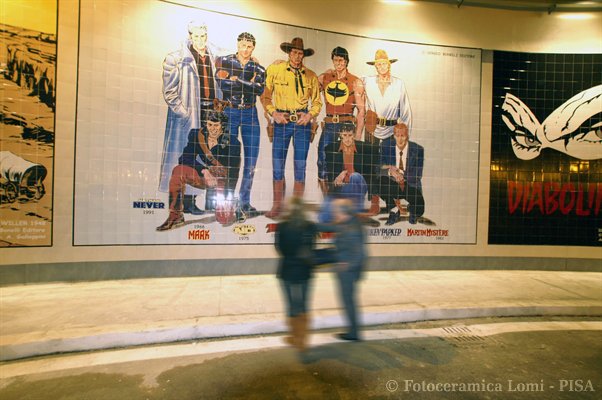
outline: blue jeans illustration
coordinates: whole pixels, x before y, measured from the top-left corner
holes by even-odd
[[[229,128],[230,134],[234,137],[238,137],[239,126],[240,127],[244,153],[243,175],[239,191],[240,203],[242,206],[250,204],[250,195],[253,182],[255,168],[259,152],[260,138],[260,127],[258,119],[256,107],[245,109],[225,108],[225,112],[229,119]]]
[[[303,126],[292,122],[285,124],[274,124],[274,132],[272,152],[273,180],[278,181],[284,180],[284,170],[289,146],[291,139],[293,140],[294,156],[294,178],[296,182],[305,182],[306,163],[310,142],[310,138],[311,124]]]
[[[317,161],[318,173],[318,179],[327,179],[326,158],[325,148],[330,144],[336,141],[337,137],[336,129],[339,124],[333,123],[325,123],[319,140],[318,147],[318,157]]]
[[[351,199],[355,208],[356,212],[362,211],[364,204],[364,200],[368,190],[367,184],[364,178],[360,173],[354,172],[350,177],[348,183],[340,187],[340,193],[346,198]]]

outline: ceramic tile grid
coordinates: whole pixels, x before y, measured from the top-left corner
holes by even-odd
[[[251,32],[257,40],[254,56],[265,68],[275,60],[285,60],[288,56],[278,46],[297,36],[303,38],[305,46],[315,50],[315,55],[305,58],[305,65],[318,74],[332,68],[331,51],[336,46],[346,47],[350,55],[349,71],[359,77],[375,75],[375,68],[365,63],[373,59],[376,49],[385,49],[390,57],[400,59],[392,65],[391,73],[403,80],[407,88],[414,120],[411,139],[425,148],[423,183],[427,222],[411,226],[407,221],[398,223],[394,232],[382,232],[387,213],[374,220],[381,226],[372,228],[369,241],[387,243],[475,243],[478,187],[481,50],[433,46],[370,39],[226,15],[160,2],[97,2],[93,4],[84,2],[81,9],[76,162],[74,244],[80,245],[272,243],[273,237],[268,225],[275,222],[262,216],[245,222],[255,232],[245,236],[235,233],[236,226],[222,226],[210,215],[197,216],[185,215],[190,224],[165,232],[154,230],[168,217],[168,193],[158,190],[166,124],[167,106],[163,98],[162,65],[167,54],[176,50],[187,36],[187,25],[191,19],[207,23],[209,44],[219,56],[236,52],[236,38],[241,31]],[[257,105],[261,137],[251,200],[252,204],[264,212],[272,206],[272,166],[271,145],[267,139],[263,106]],[[307,160],[305,200],[319,205],[323,198],[317,183],[317,154],[318,136],[310,146]],[[293,166],[291,145],[286,164],[287,198],[292,192]],[[155,209],[134,208],[135,202],[147,202],[164,208]],[[200,190],[196,202],[203,209],[205,192]],[[446,233],[434,235],[426,231],[434,228]],[[202,230],[202,240],[192,238]],[[418,233],[410,235],[408,229],[419,229]],[[324,107],[317,121],[323,120]],[[235,193],[239,192],[240,178]]]
[[[599,128],[595,134],[595,125],[600,123],[602,116],[602,101],[600,97],[602,78],[602,54],[542,54],[503,52],[494,52],[494,63],[491,184],[489,244],[575,245],[599,246],[602,221],[600,210],[602,167]],[[535,151],[540,145],[544,147],[538,156],[530,160],[522,159],[524,152],[515,154],[512,147],[511,132],[502,119],[502,106],[507,93],[516,96],[540,123],[541,127],[537,134],[526,142],[519,141],[514,147],[531,147]],[[597,87],[598,97],[588,102],[592,105],[589,113],[579,120],[578,129],[569,129],[570,134],[564,137],[557,146],[546,143],[556,130],[555,126],[563,126],[568,120],[558,112],[567,106],[566,101],[583,92]],[[583,151],[577,151],[575,145],[579,142],[589,141],[594,148],[588,158]],[[574,102],[581,101],[575,97]],[[581,110],[586,108],[584,103]]]

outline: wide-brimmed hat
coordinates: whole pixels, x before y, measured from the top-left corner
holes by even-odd
[[[368,61],[367,64],[372,65],[373,65],[378,61],[382,61],[384,60],[390,62],[388,63],[393,63],[397,61],[399,59],[389,59],[387,54],[385,50],[380,49],[376,51],[375,56],[373,61]]]
[[[304,46],[303,39],[298,37],[295,37],[289,44],[288,42],[284,42],[280,44],[280,47],[284,52],[289,53],[291,49],[296,49],[301,50],[304,52],[304,56],[306,57],[311,56],[314,54],[314,50],[310,48],[305,49]]]

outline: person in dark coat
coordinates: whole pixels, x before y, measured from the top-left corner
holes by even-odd
[[[275,236],[275,246],[281,257],[278,267],[277,276],[281,283],[287,310],[287,320],[292,336],[287,338],[287,342],[302,351],[305,349],[307,328],[309,320],[307,307],[313,266],[313,256],[317,234],[316,224],[307,219],[304,209],[304,203],[300,197],[292,197],[290,205],[290,211],[286,219],[278,224]]]

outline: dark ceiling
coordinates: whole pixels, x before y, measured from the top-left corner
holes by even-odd
[[[538,0],[524,1],[502,0],[425,0],[432,2],[450,4],[460,7],[480,7],[521,11],[542,12],[546,12],[550,13],[557,12],[602,12],[602,1],[554,1]]]

